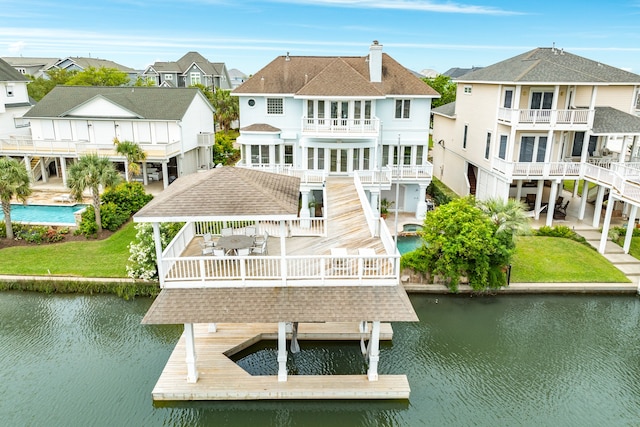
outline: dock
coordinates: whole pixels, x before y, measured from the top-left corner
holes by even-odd
[[[369,381],[366,374],[354,375],[289,375],[286,382],[279,382],[277,376],[252,376],[229,357],[262,340],[277,340],[278,324],[252,323],[248,324],[216,324],[217,332],[209,332],[207,324],[194,324],[198,378],[196,383],[187,383],[186,351],[184,335],[180,338],[152,392],[153,399],[174,401],[193,400],[257,400],[304,399],[409,399],[410,387],[406,375],[379,375],[378,381]],[[359,341],[362,336],[357,323],[303,323],[298,326],[298,341],[310,340],[350,340]],[[390,323],[382,323],[381,327],[380,340],[391,340],[393,333]]]

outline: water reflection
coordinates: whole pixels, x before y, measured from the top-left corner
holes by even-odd
[[[0,293],[0,417],[5,425],[161,425],[182,426],[205,425],[327,426],[503,425],[636,425],[640,414],[640,301],[635,297],[536,296],[492,297],[411,297],[421,323],[394,325],[394,341],[381,347],[380,373],[407,373],[412,390],[410,401],[324,402],[210,402],[152,403],[150,393],[182,330],[180,326],[163,327],[139,325],[151,300],[124,301],[110,296],[52,296],[24,293]],[[302,352],[290,358],[288,366],[291,373],[367,372],[358,343],[302,343]],[[238,357],[238,363],[261,374],[277,374],[275,342],[266,342]]]

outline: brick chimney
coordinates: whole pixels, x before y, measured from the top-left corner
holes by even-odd
[[[374,40],[370,48],[369,58],[368,59],[369,63],[370,81],[376,83],[381,82],[382,74],[382,47],[377,40]]]

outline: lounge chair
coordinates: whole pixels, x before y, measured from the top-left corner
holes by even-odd
[[[222,228],[221,231],[221,236],[229,236],[233,235],[233,228]]]
[[[554,219],[564,220],[566,217],[567,209],[569,202],[568,200],[563,206],[558,206],[554,209],[553,218]]]
[[[53,201],[67,203],[71,203],[75,201],[72,195],[70,194],[65,194],[63,195],[57,196],[53,198]]]

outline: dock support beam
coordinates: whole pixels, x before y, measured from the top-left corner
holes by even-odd
[[[198,373],[196,367],[196,362],[195,341],[193,323],[185,323],[184,326],[185,344],[186,352],[187,374],[187,383],[196,383],[198,379]]]
[[[286,341],[286,322],[278,322],[278,356],[277,358],[279,367],[278,368],[278,382],[287,382],[287,371],[286,364],[287,360]]]
[[[369,346],[369,362],[368,377],[369,381],[378,381],[378,372],[379,350],[380,326],[380,321],[372,321],[372,327],[371,336]]]

